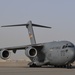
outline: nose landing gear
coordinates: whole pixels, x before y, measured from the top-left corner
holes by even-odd
[[[72,69],[72,65],[71,64],[67,64],[66,67],[68,69]]]

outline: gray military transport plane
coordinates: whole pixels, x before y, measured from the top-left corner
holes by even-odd
[[[56,41],[58,42],[54,41],[55,42],[42,43],[36,44],[35,36],[34,35],[33,26],[38,27],[47,28],[51,28],[51,27],[35,24],[33,24],[30,20],[27,24],[23,24],[11,25],[1,26],[4,27],[11,27],[22,26],[26,26],[26,27],[28,30],[29,35],[31,43],[31,45],[20,46],[16,47],[1,48],[0,49],[0,56],[1,58],[6,60],[7,59],[10,57],[10,50],[12,50],[14,54],[15,53],[16,53],[17,50],[25,50],[25,52],[26,56],[30,58],[31,62],[30,64],[29,62],[29,66],[32,67],[40,67],[46,65],[51,65],[55,67],[62,67],[71,68],[72,65],[70,64],[73,63],[75,60],[75,48],[73,44],[71,42],[67,41]]]

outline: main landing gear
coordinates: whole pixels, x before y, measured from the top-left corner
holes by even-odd
[[[68,65],[56,66],[56,65],[53,67],[59,68],[63,68],[72,69],[72,65],[70,64],[66,64]]]
[[[40,66],[35,65],[37,64],[32,63],[28,65],[30,66],[28,67],[34,67],[32,68],[37,67],[42,67]]]

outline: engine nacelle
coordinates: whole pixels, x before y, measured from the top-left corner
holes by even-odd
[[[0,57],[5,60],[9,58],[10,56],[10,52],[8,50],[4,49],[0,51]]]
[[[30,47],[25,50],[25,54],[29,57],[35,57],[37,54],[37,50],[35,48],[31,47]]]

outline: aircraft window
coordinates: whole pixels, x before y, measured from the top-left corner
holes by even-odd
[[[65,44],[62,48],[63,49],[68,47],[66,46]]]
[[[71,45],[68,45],[68,47],[73,48],[75,46]]]
[[[73,45],[69,45],[67,44],[63,46],[62,49],[69,47],[69,48],[73,48],[75,46]]]
[[[67,47],[72,48],[75,46],[72,44],[67,44]]]

